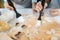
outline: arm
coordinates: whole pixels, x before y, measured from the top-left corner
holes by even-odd
[[[36,4],[38,3],[34,2],[33,1],[32,6],[33,11],[37,11],[36,10],[35,7],[36,9]]]
[[[50,10],[50,15],[53,16],[60,16],[60,9],[54,9]]]

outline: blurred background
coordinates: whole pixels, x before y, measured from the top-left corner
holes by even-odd
[[[32,0],[30,1],[31,2],[31,4],[30,3],[28,3],[28,1],[23,1],[26,2],[26,3],[21,2],[23,3],[22,5],[19,5],[19,2],[15,1],[16,2],[16,8],[20,9],[20,8],[26,8],[26,7],[23,6],[22,5],[26,5],[26,6],[29,6],[30,8],[32,7]],[[4,7],[4,3],[6,0],[0,0],[0,8],[3,8]],[[29,6],[29,5],[31,5]],[[20,0],[19,0],[20,1]],[[30,6],[31,6],[31,7]],[[28,8],[28,7],[27,8]]]
[[[3,5],[4,1],[7,1],[5,0],[0,0],[0,8],[3,8],[5,6]]]

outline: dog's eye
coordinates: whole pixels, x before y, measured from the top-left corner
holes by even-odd
[[[28,27],[25,25],[20,26],[23,28],[24,28]]]
[[[22,33],[20,32],[19,32],[14,36],[17,36]]]
[[[15,35],[18,39],[19,37],[21,33],[22,32],[19,32]]]
[[[11,37],[11,39],[16,40],[15,38]]]
[[[20,23],[16,23],[16,27],[18,24]]]

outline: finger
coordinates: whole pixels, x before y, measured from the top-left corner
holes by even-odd
[[[44,8],[48,7],[47,6],[47,3],[45,3]]]
[[[41,2],[38,2],[36,6],[37,8],[41,10],[42,8]]]
[[[40,0],[37,4],[39,4],[37,5],[41,4]]]
[[[35,5],[38,6],[40,8],[42,8],[42,5]]]
[[[38,8],[36,8],[37,12],[39,12],[41,10]]]
[[[42,6],[40,1],[39,3],[38,1],[37,6]]]
[[[4,5],[4,7],[10,10],[13,10],[13,7],[9,6],[8,2],[5,2]],[[15,2],[13,2],[15,8],[16,5]]]
[[[36,8],[39,12],[40,10],[41,12],[42,6],[37,6],[36,4]]]
[[[40,11],[41,11],[42,7],[40,7],[36,8]]]
[[[13,8],[9,6],[7,2],[5,2],[4,5],[4,7],[10,10],[13,10]]]
[[[13,7],[8,6],[7,9],[12,10],[13,10]]]

